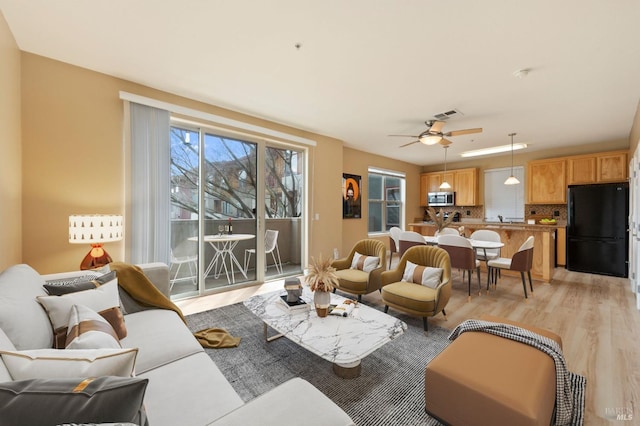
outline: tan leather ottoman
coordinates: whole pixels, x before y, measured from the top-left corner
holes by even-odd
[[[449,425],[550,425],[555,403],[556,378],[554,360],[546,354],[528,345],[484,332],[464,332],[427,365],[425,372],[425,408],[428,414]],[[519,326],[555,340],[561,346],[561,337],[549,331],[494,316],[482,315],[481,320],[500,322]]]

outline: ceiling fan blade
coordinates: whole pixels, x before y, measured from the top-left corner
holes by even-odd
[[[430,133],[440,133],[445,124],[445,122],[441,121],[435,121],[432,125],[429,130]]]
[[[386,135],[389,137],[408,137],[417,138],[420,136],[416,135],[404,135],[396,134],[392,134],[390,135]]]
[[[421,142],[418,140],[415,141],[411,142],[400,146],[400,148],[408,146],[413,144]]]
[[[469,129],[459,130],[448,132],[443,135],[447,136],[456,136],[469,134],[480,133],[484,130],[481,128],[472,128],[474,129]]]
[[[447,146],[451,144],[452,144],[452,142],[448,140],[443,138],[442,140],[438,143],[443,146]]]

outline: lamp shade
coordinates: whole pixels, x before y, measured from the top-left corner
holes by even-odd
[[[69,216],[69,242],[80,244],[92,244],[119,241],[123,239],[123,216],[119,215],[104,215],[96,214],[94,215],[73,215]]]

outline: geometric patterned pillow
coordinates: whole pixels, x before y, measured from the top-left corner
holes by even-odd
[[[120,349],[121,345],[113,328],[104,318],[94,311],[87,307],[82,305],[74,305],[71,309],[67,335],[65,345],[65,349],[90,349],[111,348]]]
[[[114,279],[116,275],[116,271],[114,271],[104,275],[93,273],[78,277],[53,280],[47,281],[43,287],[47,290],[48,294],[58,296],[79,291],[93,289],[98,287]]]
[[[365,272],[370,272],[378,267],[379,261],[380,261],[379,257],[363,255],[357,252],[355,252],[351,265],[351,269],[356,269],[361,270]]]
[[[402,279],[405,282],[410,282],[423,285],[434,289],[440,286],[443,269],[426,266],[417,265],[409,261],[407,261]]]

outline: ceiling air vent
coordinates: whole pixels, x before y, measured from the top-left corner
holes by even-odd
[[[451,118],[452,118],[463,115],[461,112],[455,109],[454,109],[441,113],[435,114],[434,117],[437,120],[441,121],[445,121]]]

